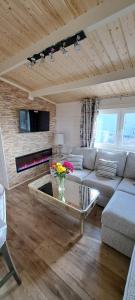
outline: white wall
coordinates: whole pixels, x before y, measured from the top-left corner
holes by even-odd
[[[68,103],[58,104],[56,108],[56,131],[59,132],[63,132],[64,134],[64,141],[66,146],[80,146],[80,123],[81,107],[80,102],[71,102],[73,103]]]
[[[73,147],[74,146],[80,146],[80,122],[81,110],[81,106],[80,102],[69,102],[71,103],[67,103],[57,104],[56,109],[56,131],[59,132],[63,132],[64,134],[65,145]],[[102,99],[100,102],[100,109],[122,108],[135,107],[135,97],[123,97],[119,98]]]

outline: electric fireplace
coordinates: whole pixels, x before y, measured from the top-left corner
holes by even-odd
[[[17,173],[21,172],[34,167],[44,163],[48,163],[52,155],[52,148],[48,148],[50,149],[47,149],[33,153],[26,155],[15,158],[16,163],[16,167]]]

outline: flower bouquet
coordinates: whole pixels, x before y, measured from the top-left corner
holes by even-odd
[[[64,163],[57,162],[53,162],[51,166],[51,170],[53,175],[54,176],[58,178],[59,191],[60,191],[64,190],[64,186],[65,180],[66,175],[70,173],[71,171],[72,173],[74,169],[73,164],[67,161],[62,162]]]

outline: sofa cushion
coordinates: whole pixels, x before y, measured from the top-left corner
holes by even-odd
[[[80,148],[73,148],[72,153],[75,154],[83,154],[83,167],[87,169],[93,170],[94,168],[95,161],[96,157],[96,150],[95,148],[89,149],[91,148],[82,148],[78,147]]]
[[[116,177],[117,166],[117,162],[101,159],[99,159],[99,163],[96,171],[96,175],[99,176],[108,178],[113,179]]]
[[[112,197],[108,204],[105,208],[102,214],[102,218],[101,220],[103,225],[121,233],[131,239],[135,240],[135,196],[121,191],[116,191]]]
[[[112,161],[117,161],[118,165],[117,166],[117,171],[116,175],[120,177],[124,176],[123,175],[125,166],[126,158],[127,155],[126,152],[118,152],[114,151],[108,152],[110,151],[99,150],[97,153],[97,155],[95,165],[95,169],[96,171],[99,163],[99,159],[111,160]]]
[[[84,184],[91,187],[98,189],[101,193],[103,193],[108,196],[111,197],[114,192],[116,189],[118,185],[121,180],[121,178],[119,177],[115,177],[115,179],[110,179],[98,176],[97,176],[95,171],[92,171],[85,179],[84,177],[83,184]]]
[[[90,174],[90,171],[86,169],[82,169],[84,170],[74,170],[73,173],[68,174],[67,177],[68,179],[78,183],[81,183],[84,178],[89,174]]]
[[[131,152],[130,152],[127,157],[127,159],[124,173],[124,177],[131,179],[134,179],[135,181],[135,153]]]
[[[135,180],[124,178],[120,183],[118,186],[117,190],[120,190],[131,194],[135,195]]]
[[[82,170],[83,166],[83,155],[77,155],[69,154],[67,157],[67,161],[71,162],[73,165],[75,170]]]

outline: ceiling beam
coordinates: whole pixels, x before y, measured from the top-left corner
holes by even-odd
[[[57,42],[71,36],[81,30],[84,30],[86,34],[91,31],[100,27],[109,22],[114,20],[120,16],[124,15],[129,12],[135,9],[135,4],[134,0],[115,0],[111,1],[107,0],[103,0],[99,5],[90,9],[85,13],[78,17],[74,19],[70,22],[57,30],[53,31],[50,35],[45,36],[44,38],[33,44],[29,47],[21,51],[16,55],[9,59],[5,62],[0,64],[0,76],[26,63],[26,59],[34,54],[39,52]]]
[[[20,85],[15,82],[2,77],[0,77],[0,80],[15,87],[28,93],[30,93],[30,91],[26,88]]]
[[[53,95],[54,94],[58,94],[63,92],[67,92],[85,87],[95,86],[94,85],[115,81],[116,81],[124,79],[131,78],[135,77],[135,68],[131,68],[131,69],[116,71],[92,77],[87,77],[83,79],[74,81],[67,83],[62,84],[53,86],[46,88],[41,89],[31,92],[31,94],[33,97]]]
[[[31,95],[31,91],[18,84],[13,81],[6,79],[2,77],[0,77],[0,80],[17,88],[27,93],[28,93],[28,99],[30,100],[34,100],[34,98],[32,94]],[[50,100],[45,97],[41,97],[43,96],[39,97],[40,98],[43,100],[44,100],[52,104],[55,104],[56,106],[56,103]]]

